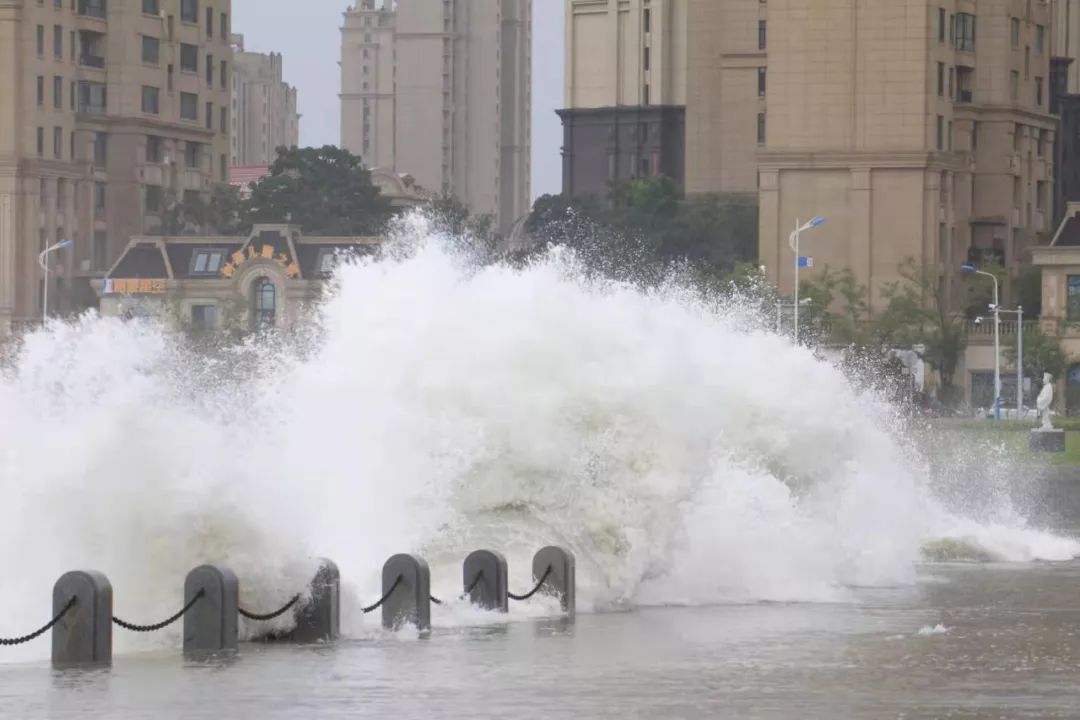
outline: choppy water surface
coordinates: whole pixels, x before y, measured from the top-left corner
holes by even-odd
[[[1076,718],[1080,712],[1080,595],[1080,565],[940,566],[922,568],[917,586],[857,591],[858,602],[834,604],[759,604],[721,607],[659,608],[579,616],[574,623],[538,618],[483,626],[438,627],[425,639],[380,633],[330,647],[297,648],[244,645],[234,662],[186,664],[173,653],[123,657],[111,671],[55,673],[43,664],[0,668],[0,713],[6,718],[153,718],[193,720],[200,718],[706,718]]]

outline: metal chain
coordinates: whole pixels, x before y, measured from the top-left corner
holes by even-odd
[[[13,646],[22,644],[33,640],[45,633],[58,623],[71,608],[76,604],[77,596],[73,596],[53,619],[41,628],[34,632],[24,636],[16,638],[0,638],[0,646]]]
[[[396,589],[402,580],[402,576],[399,575],[386,593],[375,603],[367,607],[361,609],[364,614],[372,612],[382,606],[382,605]]]
[[[159,623],[148,625],[139,625],[127,622],[114,616],[111,621],[123,628],[131,631],[144,633],[157,631],[170,625],[186,614],[205,594],[205,590],[201,587],[186,605],[179,611],[169,618]]]
[[[549,565],[536,585],[531,591],[523,595],[518,595],[508,592],[508,596],[512,599],[519,601],[529,600],[544,584],[552,571],[551,565]]]
[[[242,608],[238,608],[239,614],[248,619],[259,621],[266,621],[274,619],[282,615],[295,605],[300,598],[300,594],[296,595],[281,608],[276,611],[264,614],[259,614],[248,611]]]

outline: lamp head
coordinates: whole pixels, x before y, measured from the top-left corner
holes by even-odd
[[[960,265],[960,270],[965,273],[971,273],[976,272],[976,268],[974,264],[969,263],[965,263]]]

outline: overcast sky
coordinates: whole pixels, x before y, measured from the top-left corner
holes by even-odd
[[[277,51],[283,53],[285,80],[299,89],[301,145],[339,144],[340,34],[343,13],[353,0],[233,0],[233,31],[244,35],[246,49],[261,52]],[[560,0],[534,0],[532,183],[533,196],[561,190],[561,127],[554,110],[562,104],[563,27],[564,3]]]

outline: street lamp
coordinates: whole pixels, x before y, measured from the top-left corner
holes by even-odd
[[[49,280],[48,275],[49,271],[48,262],[48,257],[50,253],[72,246],[72,241],[68,239],[64,239],[45,249],[39,255],[39,264],[44,273],[43,292],[42,321],[43,327],[47,321],[48,311],[48,294]]]
[[[994,409],[995,419],[1000,420],[1000,400],[1001,388],[1000,365],[1000,314],[998,281],[996,276],[991,273],[979,270],[972,264],[966,263],[961,265],[962,272],[976,274],[990,277],[993,281],[994,294],[991,308],[994,312]]]
[[[799,252],[799,242],[801,233],[825,222],[825,217],[816,217],[801,226],[796,218],[796,227],[789,237],[789,244],[795,255],[794,266],[794,339],[796,346],[799,341],[799,272],[800,268],[810,263],[805,263]]]
[[[795,305],[782,303],[782,300],[778,299],[776,305],[776,331],[779,335],[782,331],[782,314],[784,309],[795,307]],[[807,297],[800,300],[797,304],[798,307],[805,307],[811,304],[812,298]]]

